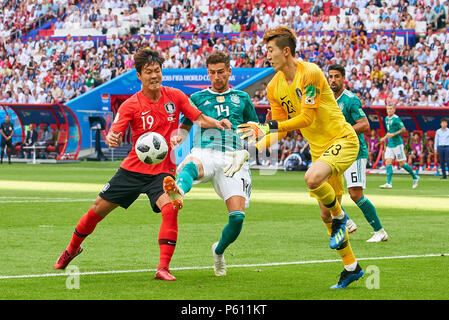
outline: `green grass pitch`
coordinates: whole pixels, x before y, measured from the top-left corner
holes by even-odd
[[[229,274],[225,277],[214,277],[211,245],[219,239],[222,229],[227,222],[226,207],[214,192],[210,184],[198,185],[186,196],[184,209],[180,210],[178,243],[171,265],[172,273],[179,279],[173,283],[153,280],[159,256],[157,237],[161,217],[151,211],[147,198],[142,196],[127,210],[119,208],[110,214],[83,243],[84,252],[70,263],[82,274],[74,277],[51,268],[68,243],[75,226],[82,214],[86,212],[103,186],[117,170],[119,162],[82,162],[77,164],[53,165],[3,164],[0,169],[0,299],[63,299],[75,299],[239,300],[418,299],[449,299],[448,285],[449,255],[448,241],[449,183],[434,176],[422,176],[417,189],[413,191],[411,176],[394,174],[392,190],[382,190],[377,187],[385,182],[385,175],[369,175],[365,193],[377,208],[381,220],[390,237],[387,243],[366,243],[372,231],[361,213],[346,194],[343,199],[343,205],[358,226],[358,231],[350,236],[352,247],[362,267],[367,271],[365,277],[343,290],[329,290],[330,286],[336,283],[342,270],[342,264],[337,253],[329,248],[326,230],[320,218],[317,203],[308,195],[303,172],[277,172],[273,174],[253,170],[252,198],[240,236],[225,253]]]

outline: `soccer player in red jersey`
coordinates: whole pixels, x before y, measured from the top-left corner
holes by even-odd
[[[175,177],[176,165],[173,157],[167,156],[165,160],[155,165],[149,165],[140,161],[135,153],[134,146],[138,138],[144,133],[151,131],[160,133],[168,142],[173,131],[178,129],[180,112],[201,127],[206,128],[231,129],[231,123],[226,119],[219,121],[205,115],[190,103],[189,98],[178,89],[162,86],[162,65],[164,60],[157,51],[146,49],[140,49],[134,56],[138,79],[142,82],[142,89],[124,102],[120,107],[112,125],[106,137],[106,144],[112,148],[118,147],[122,141],[122,137],[130,124],[132,130],[133,148],[121,164],[117,172],[104,187],[90,209],[82,216],[77,225],[68,246],[54,265],[54,269],[65,269],[72,259],[82,252],[81,244],[86,237],[93,232],[97,224],[107,215],[116,208],[120,206],[126,209],[143,193],[147,194],[154,212],[161,212],[162,218],[159,234],[160,259],[156,274],[155,279],[172,281],[177,279],[169,272],[169,263],[174,252],[177,239],[178,227],[177,223],[178,209],[174,208],[168,195],[163,192],[163,179],[168,176]],[[169,142],[169,152],[173,147]]]

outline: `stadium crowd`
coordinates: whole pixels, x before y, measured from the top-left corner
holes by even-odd
[[[296,57],[318,64],[325,72],[331,64],[337,63],[345,66],[347,88],[357,94],[365,106],[390,104],[414,106],[449,106],[449,38],[446,27],[449,1],[431,0],[417,1],[394,0],[386,1],[362,0],[332,0],[332,7],[341,11],[331,19],[330,12],[325,13],[323,1],[310,2],[306,11],[299,1],[267,2],[229,0],[212,2],[207,12],[200,10],[199,2],[151,0],[144,1],[114,0],[71,1],[70,6],[63,0],[46,1],[34,0],[24,1],[10,0],[1,4],[0,28],[0,102],[19,103],[50,103],[69,100],[134,68],[133,54],[138,48],[147,46],[162,52],[165,58],[164,68],[205,68],[205,57],[214,50],[222,50],[231,54],[231,67],[269,67],[261,37],[265,29],[281,24],[290,26],[297,34]],[[22,35],[52,19],[54,29],[99,29],[105,35],[110,28],[128,27],[126,34],[108,34],[104,41],[88,35],[56,40],[46,37],[14,38],[16,34]],[[412,46],[402,37],[397,35],[397,30],[415,29],[415,24],[425,21],[425,34],[417,34],[416,43]],[[279,143],[278,152],[285,157],[296,148],[297,135],[293,134]],[[252,96],[254,105],[268,104],[265,82]],[[151,7],[153,12],[144,23],[137,11],[143,7]],[[173,34],[171,41],[159,41],[160,35]]]
[[[64,0],[40,1],[30,0],[26,1],[14,0],[4,0],[0,6],[0,37],[9,38],[12,40],[21,37],[32,30],[38,28],[44,24],[44,23],[64,14],[64,7],[68,2]],[[80,1],[72,1],[76,3]]]
[[[231,0],[214,2],[208,12],[201,11],[198,3],[156,0],[138,1],[105,0],[79,1],[78,7],[64,7],[61,1],[44,1],[30,0],[23,2],[9,0],[3,5],[0,18],[5,23],[2,27],[0,50],[0,102],[35,103],[66,101],[133,68],[133,54],[138,47],[147,46],[160,50],[165,56],[164,68],[204,68],[205,57],[213,50],[218,49],[231,53],[232,67],[269,67],[261,40],[262,31],[277,24],[289,24],[297,33],[297,57],[316,63],[325,71],[330,64],[337,63],[343,64],[347,71],[347,87],[361,98],[364,105],[383,105],[391,103],[415,106],[449,106],[449,41],[446,28],[448,1],[442,2],[438,0],[416,1],[393,0],[389,1],[335,1],[331,4],[344,14],[345,19],[340,20],[341,14],[332,19],[325,12],[321,1],[311,4],[307,12],[294,1],[286,1],[283,8],[278,2],[235,1]],[[58,17],[54,28],[71,28],[76,21],[81,28],[97,27],[103,30],[126,23],[131,31],[121,36],[114,34],[102,41],[88,37],[68,37],[65,41],[39,37],[13,40],[9,35],[11,23],[31,27],[33,20],[45,14],[50,18]],[[394,32],[385,32],[390,29],[413,29],[416,21],[427,21],[427,31],[413,47]],[[153,7],[153,14],[144,25],[136,11],[141,7]],[[262,88],[253,95],[254,104],[267,104],[266,93]],[[175,34],[169,45],[162,45],[158,38],[161,34]],[[117,8],[121,11],[118,15],[111,12]]]

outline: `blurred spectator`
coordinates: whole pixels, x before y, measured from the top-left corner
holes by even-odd
[[[408,1],[400,0],[393,3],[376,1],[334,1],[333,6],[343,9],[344,19],[339,15],[332,19],[324,14],[321,1],[313,3],[309,12],[305,12],[294,1],[287,1],[286,6],[244,3],[240,6],[230,0],[226,9],[222,2],[212,3],[209,13],[202,13],[198,5],[192,6],[189,1],[172,3],[160,0],[140,1],[135,4],[129,1],[108,0],[104,1],[80,1],[78,10],[70,9],[64,14],[56,14],[65,8],[56,6],[46,17],[56,17],[55,28],[73,28],[82,23],[104,31],[112,27],[121,27],[123,20],[133,27],[133,32],[118,36],[114,33],[105,40],[98,41],[90,37],[67,37],[67,41],[56,41],[50,38],[43,39],[39,36],[21,41],[0,41],[0,85],[4,85],[1,98],[16,101],[34,101],[66,99],[65,90],[69,83],[76,95],[134,68],[133,52],[142,45],[164,52],[171,67],[204,67],[204,60],[212,50],[222,50],[231,54],[232,67],[268,67],[265,48],[259,41],[264,29],[279,24],[289,24],[297,33],[298,38],[296,57],[315,62],[325,71],[328,65],[335,62],[343,64],[348,70],[347,85],[361,97],[366,105],[382,104],[388,101],[400,101],[416,105],[448,105],[449,39],[445,31],[446,1]],[[29,9],[32,14],[28,16],[29,22],[49,11],[41,2],[30,0],[26,9],[25,3],[9,2],[0,13],[0,38],[15,31],[8,19],[16,12],[26,16]],[[396,33],[382,30],[387,27],[413,29],[415,22],[426,18],[434,23],[413,47],[404,42]],[[139,6],[152,6],[155,12],[142,27],[137,10]],[[168,46],[159,36],[164,33],[173,33],[174,28],[182,32],[175,35],[173,44]],[[260,95],[256,98],[258,103],[267,103],[265,96]],[[236,37],[226,37],[233,27],[232,31],[240,34]],[[52,87],[51,82],[56,82],[63,95]],[[416,14],[409,14],[407,9],[415,5]],[[97,72],[92,69],[97,62],[101,68]],[[386,94],[394,88],[394,95]],[[215,25],[221,26],[215,33]],[[433,33],[433,28],[442,30]],[[430,13],[424,3],[429,4]],[[257,32],[255,36],[249,29]],[[441,82],[441,88],[436,84]]]
[[[371,129],[370,134],[370,135],[367,140],[368,154],[368,167],[371,169],[378,156],[380,142],[380,138],[377,133],[375,129]]]
[[[36,142],[38,137],[38,133],[35,127],[35,124],[30,124],[28,129],[26,133],[26,136],[24,142],[21,146],[21,157],[30,158],[32,150],[23,147],[29,147],[33,146]]]
[[[287,135],[280,143],[281,144],[280,151],[281,153],[280,160],[279,164],[282,165],[284,164],[284,160],[293,152],[295,146],[295,142],[296,141],[292,140],[291,135]]]
[[[308,142],[303,137],[301,133],[297,133],[294,143],[294,148],[293,153],[298,153],[303,161],[310,162],[311,160],[310,147]]]
[[[42,132],[39,137],[35,144],[37,145],[35,146],[46,147],[54,144],[54,137],[51,131],[49,131],[48,124],[44,124],[42,128]],[[36,156],[39,157],[46,157],[46,149],[42,148],[36,150]]]
[[[419,170],[424,170],[425,158],[425,154],[424,145],[421,137],[419,133],[418,132],[414,132],[410,141],[408,141],[406,150],[407,149],[408,150],[407,159],[407,163],[412,167],[414,167],[415,163],[415,162],[419,162]]]
[[[434,147],[434,139],[430,137],[430,138],[427,139],[426,148],[426,153],[427,165],[426,169],[430,170],[430,169],[432,166],[432,164],[437,164],[437,161],[438,157]]]
[[[426,6],[423,16],[428,26],[429,27],[433,30],[435,30],[437,28],[438,16],[434,9],[433,11],[432,8],[429,4],[428,6]]]

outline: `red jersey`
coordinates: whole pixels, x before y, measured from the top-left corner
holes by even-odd
[[[120,167],[126,170],[139,173],[155,175],[161,173],[169,173],[174,175],[176,170],[176,163],[170,143],[170,139],[172,132],[178,128],[179,120],[179,116],[181,112],[193,122],[201,113],[196,107],[192,106],[187,95],[177,89],[168,87],[161,86],[161,96],[157,102],[153,102],[140,91],[129,98],[121,105],[111,127],[114,132],[120,132],[124,135],[129,125],[131,125],[133,145],[131,150],[126,158],[122,162]],[[158,164],[154,165],[149,165],[140,161],[135,152],[135,144],[139,137],[143,134],[150,131],[159,133],[164,137],[167,142],[169,149],[169,153],[165,160]]]

